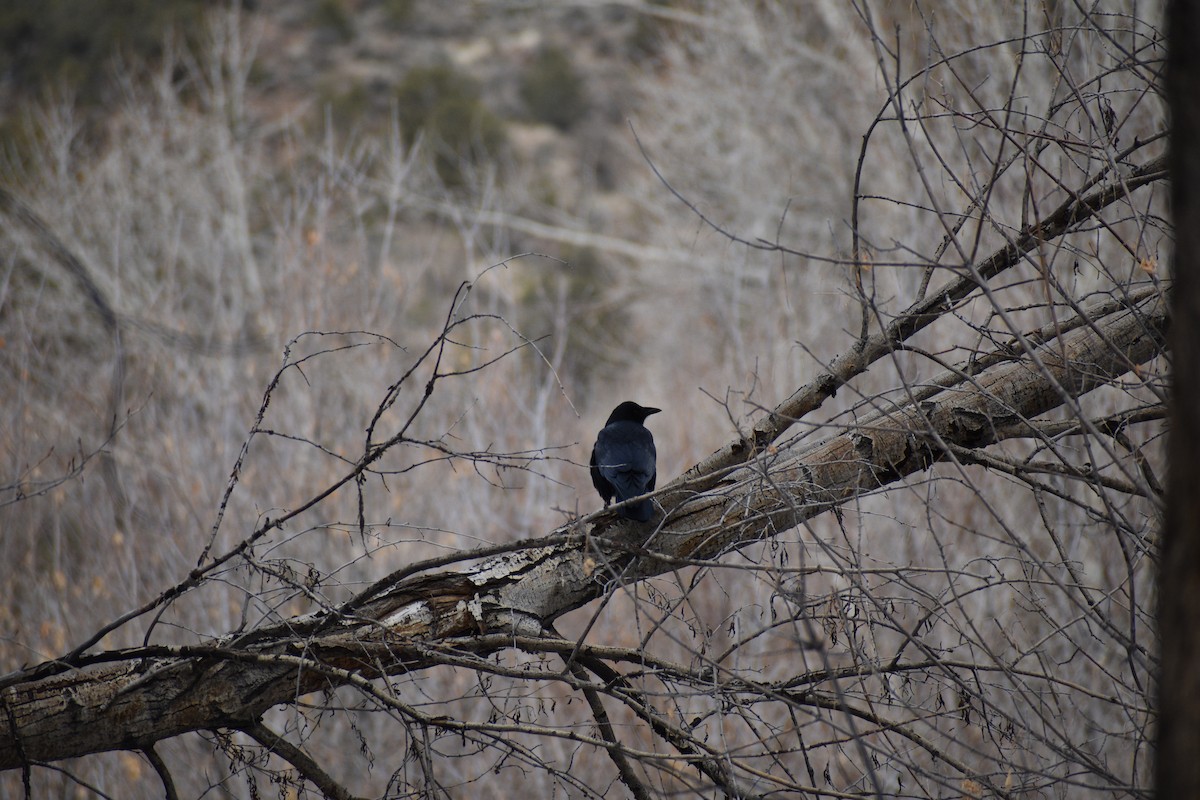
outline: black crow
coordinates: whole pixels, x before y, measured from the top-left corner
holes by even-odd
[[[607,506],[615,498],[618,503],[649,492],[655,488],[656,476],[656,451],[652,435],[643,423],[648,416],[659,413],[660,409],[642,406],[627,400],[616,407],[600,432],[591,454],[590,469],[592,482]],[[638,521],[649,521],[653,512],[652,500],[645,500],[620,509],[621,516]]]

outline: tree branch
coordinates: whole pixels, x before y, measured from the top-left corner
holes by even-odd
[[[6,710],[0,736],[0,769],[105,750],[133,748],[187,731],[228,727],[251,731],[264,711],[309,692],[432,666],[447,645],[484,654],[505,647],[505,637],[479,637],[485,631],[540,637],[553,620],[609,591],[613,576],[636,581],[672,569],[679,559],[710,559],[739,546],[778,534],[864,493],[873,492],[948,458],[953,446],[979,449],[1004,438],[1010,430],[1027,430],[1029,420],[1120,375],[1160,352],[1168,315],[1162,294],[1151,294],[1134,305],[1099,316],[1092,325],[1066,326],[1067,332],[1039,347],[1040,370],[1028,358],[998,363],[962,386],[952,385],[926,400],[870,414],[849,431],[810,448],[765,452],[744,467],[725,471],[711,491],[687,496],[652,529],[602,511],[558,529],[554,543],[533,542],[527,549],[496,556],[464,571],[413,575],[357,607],[353,618],[330,613],[286,622],[234,644],[191,648],[144,648],[120,661],[85,668],[89,658],[31,669],[29,673],[63,672],[37,681],[10,676],[0,698]]]
[[[794,393],[758,422],[749,434],[728,444],[691,468],[667,488],[686,493],[710,488],[724,471],[744,463],[762,452],[800,419],[817,409],[841,387],[940,317],[949,309],[976,290],[982,283],[1021,263],[1027,254],[1043,244],[1058,237],[1144,186],[1166,178],[1166,157],[1161,157],[1139,167],[1124,181],[1066,201],[1044,218],[1028,226],[1007,245],[994,253],[975,268],[913,304],[883,331],[860,342],[832,362],[827,371]]]
[[[143,753],[158,775],[162,782],[166,800],[179,800],[179,796],[172,776],[168,768],[152,744],[142,749]]]
[[[352,794],[345,788],[332,779],[315,761],[299,748],[261,722],[255,722],[245,726],[241,730],[260,744],[270,752],[274,753],[290,763],[303,777],[317,787],[329,800],[364,800]]]
[[[606,751],[617,769],[621,779],[636,800],[648,800],[652,796],[637,775],[629,761],[624,755],[621,744],[617,738],[611,722],[598,692],[589,685],[589,678],[584,668],[580,664],[567,660],[566,666],[579,683],[579,687],[582,692],[596,722],[600,736],[611,745]]]

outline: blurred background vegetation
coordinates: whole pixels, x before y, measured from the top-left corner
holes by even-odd
[[[115,59],[136,65],[162,58],[165,39],[177,37],[194,46],[211,4],[198,0],[98,0],[89,3],[76,0],[11,0],[0,7],[0,72],[10,104],[31,101],[51,90],[68,94],[82,107],[91,108],[105,104],[116,82]]]

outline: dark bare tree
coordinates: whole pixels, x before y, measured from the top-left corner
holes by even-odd
[[[1160,709],[1156,785],[1160,797],[1191,796],[1200,792],[1200,767],[1193,755],[1200,747],[1200,647],[1195,622],[1200,606],[1200,500],[1195,489],[1199,478],[1193,455],[1200,446],[1200,416],[1196,412],[1200,399],[1200,330],[1200,282],[1197,277],[1197,224],[1200,220],[1200,199],[1195,188],[1200,184],[1200,149],[1194,145],[1200,135],[1200,108],[1194,100],[1200,90],[1200,57],[1189,44],[1200,32],[1200,12],[1189,3],[1171,2],[1168,23],[1170,38],[1167,80],[1172,119],[1171,173],[1173,218],[1178,235],[1174,258],[1171,304],[1173,327],[1170,343],[1173,356],[1168,498],[1162,545],[1162,574],[1159,587],[1159,624],[1162,646],[1162,674],[1155,705]]]

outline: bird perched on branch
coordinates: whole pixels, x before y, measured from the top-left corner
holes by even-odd
[[[652,435],[644,425],[645,419],[652,414],[659,413],[660,409],[642,406],[626,400],[616,407],[599,433],[590,457],[590,470],[592,482],[607,506],[615,499],[621,502],[654,490],[656,481],[656,451]],[[639,521],[648,521],[653,513],[653,501],[646,499],[621,509],[619,513],[626,518]]]

